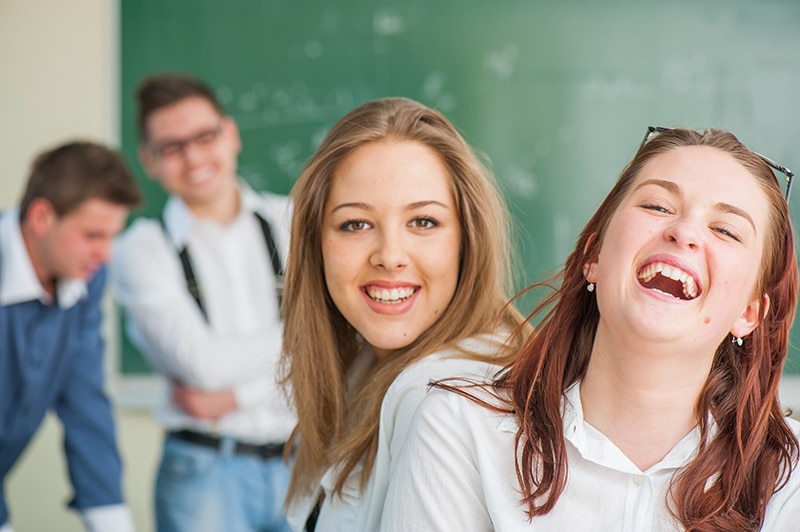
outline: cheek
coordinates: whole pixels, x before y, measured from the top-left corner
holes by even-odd
[[[728,298],[732,294],[736,294],[741,297],[742,301],[749,301],[756,288],[760,267],[760,257],[757,262],[752,256],[747,256],[741,254],[737,256],[727,255],[715,257],[713,263],[709,265],[712,272],[717,271],[717,279],[722,279],[722,283],[724,288],[723,292]]]
[[[455,291],[458,280],[460,265],[460,245],[456,242],[455,244],[451,242],[440,246],[436,247],[437,252],[428,254],[425,260],[429,274],[432,278],[437,280],[437,287],[440,294],[443,299],[450,300]]]
[[[326,284],[330,292],[334,293],[337,289],[341,289],[341,284],[354,275],[357,268],[357,252],[350,246],[344,245],[339,241],[335,239],[323,240],[322,250],[323,260],[323,268]]]

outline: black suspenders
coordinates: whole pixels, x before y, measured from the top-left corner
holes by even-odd
[[[261,216],[257,213],[254,214],[260,225],[264,239],[266,243],[275,279],[276,290],[276,294],[278,301],[279,310],[282,303],[282,295],[284,284],[285,273],[282,266],[279,253],[268,222]]]
[[[282,302],[282,294],[284,277],[284,273],[276,244],[270,227],[267,221],[257,213],[254,214],[259,223],[268,251],[271,265],[275,276],[276,292],[279,308]],[[183,246],[178,252],[184,274],[187,289],[199,308],[204,317],[208,320],[208,316],[204,304],[201,290],[196,278],[189,254],[187,246]],[[162,215],[159,220],[163,230],[168,235],[163,217]]]

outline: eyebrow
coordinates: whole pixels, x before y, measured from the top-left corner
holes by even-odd
[[[372,205],[362,202],[350,202],[339,204],[330,211],[331,214],[339,210],[347,208],[352,208],[369,211],[374,211],[375,209]],[[421,200],[423,201],[414,202],[409,204],[404,207],[404,210],[409,211],[433,205],[447,209],[451,208],[447,205],[435,200]]]
[[[714,206],[719,211],[736,215],[744,219],[752,226],[753,230],[757,233],[757,230],[754,222],[752,218],[745,210],[730,204],[723,202],[719,202]],[[679,185],[671,181],[658,179],[647,179],[638,184],[632,191],[635,191],[647,185],[653,185],[661,187],[674,194],[681,194],[681,189]]]

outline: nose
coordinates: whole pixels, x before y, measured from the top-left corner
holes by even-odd
[[[400,231],[380,231],[376,243],[375,248],[370,258],[370,262],[374,267],[383,269],[389,271],[395,271],[400,270],[408,264],[409,258],[407,246]]]
[[[681,217],[668,226],[665,232],[665,238],[669,241],[674,243],[681,247],[685,247],[691,249],[695,249],[699,246],[700,240],[700,225],[696,222],[687,217]]]
[[[196,143],[191,141],[186,141],[182,147],[181,154],[186,162],[191,166],[194,166],[201,163],[203,158],[203,148]]]

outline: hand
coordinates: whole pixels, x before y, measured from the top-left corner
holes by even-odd
[[[213,392],[206,392],[196,389],[188,387],[178,383],[173,383],[172,394],[172,401],[180,408],[191,416],[202,419],[216,419],[236,409],[238,405],[232,391],[228,390]]]

